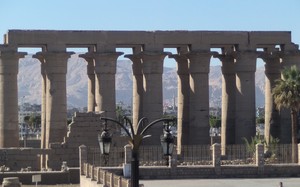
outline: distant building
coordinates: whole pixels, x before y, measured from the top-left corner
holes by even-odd
[[[24,118],[27,116],[32,116],[36,117],[37,116],[41,116],[41,105],[34,104],[32,105],[28,103],[24,103],[20,106],[19,107],[19,112],[18,117],[19,123],[24,123]]]
[[[221,117],[221,108],[217,107],[210,107],[209,110],[209,114],[210,116]]]

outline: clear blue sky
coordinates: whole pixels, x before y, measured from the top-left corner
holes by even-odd
[[[44,29],[67,30],[233,30],[252,31],[256,30],[263,31],[292,31],[292,39],[294,43],[300,44],[300,0],[198,0],[105,0],[19,0],[1,0],[0,8],[0,35],[5,34],[10,29]]]

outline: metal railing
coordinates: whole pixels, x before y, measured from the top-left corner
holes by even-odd
[[[248,151],[246,145],[244,144],[238,144],[234,145],[227,145],[226,148],[226,155],[221,161],[221,165],[237,165],[254,164],[255,162],[255,153],[252,153]]]
[[[265,164],[287,164],[292,163],[292,145],[290,144],[277,144],[270,149],[265,151]]]
[[[190,145],[186,146],[182,146],[182,151],[177,161],[178,165],[212,165],[212,153],[210,145]],[[125,155],[123,147],[112,147],[109,156],[106,157],[100,154],[99,147],[88,147],[88,162],[94,166],[105,167],[107,166],[112,167],[119,167],[123,165],[124,161],[124,155]],[[221,157],[221,165],[251,165],[255,164],[255,153],[248,152],[246,145],[242,144],[238,145],[226,145],[226,155]],[[139,150],[139,156],[140,166],[165,166],[167,163],[167,158],[163,156],[162,150],[161,146],[141,146]],[[267,152],[265,147],[265,164],[281,164],[292,163],[291,156],[292,153],[291,144],[278,144],[272,148],[272,153],[271,155]]]
[[[102,167],[108,166],[115,167],[122,166],[122,165],[124,162],[124,148],[120,147],[112,147],[109,156],[103,155],[100,152],[100,151],[99,147],[88,147],[87,154],[88,163],[93,164],[91,165]]]
[[[182,150],[180,160],[180,165],[212,165],[212,155],[211,146],[209,145],[184,145],[183,147],[182,145]]]

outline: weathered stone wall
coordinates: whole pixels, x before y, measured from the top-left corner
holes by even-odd
[[[54,143],[50,144],[51,153],[48,161],[47,166],[55,170],[59,170],[63,161],[67,161],[67,165],[71,167],[79,167],[79,145],[86,145],[90,147],[98,147],[98,133],[101,133],[103,129],[103,125],[100,119],[101,114],[93,113],[94,112],[86,113],[81,113],[77,112],[73,118],[73,122],[69,125],[67,135],[64,139],[64,142],[60,143]],[[125,137],[120,137],[120,132],[117,127],[113,126],[108,126],[109,129],[111,129],[111,133],[113,133],[113,142],[112,146],[115,147],[124,146],[127,142]]]
[[[26,168],[31,167],[31,170],[40,170],[40,156],[49,154],[52,151],[48,149],[27,148],[26,148],[4,148],[0,149],[0,162],[1,166],[5,165],[5,166],[10,168],[10,170],[15,171],[19,171],[23,168]]]
[[[39,139],[30,139],[26,140],[26,147],[31,148],[40,148],[41,146],[41,140]],[[19,143],[20,147],[24,147],[24,144],[25,140],[19,140]]]
[[[241,165],[221,166],[221,173],[215,171],[215,167],[211,166],[185,166],[181,167],[181,166],[175,168],[165,167],[146,167],[140,166],[140,179],[180,179],[203,178],[250,178],[273,177],[300,177],[300,169],[299,165],[287,165],[281,164],[283,165],[265,165],[262,173],[257,166]],[[117,175],[122,175],[123,168],[104,168],[109,172],[115,173]]]
[[[46,184],[50,185],[67,184],[78,184],[79,182],[79,169],[77,168],[70,168],[66,171],[56,171],[36,172],[38,171],[32,172],[8,172],[0,173],[0,184],[3,180],[3,178],[12,177],[18,177],[21,183],[24,184],[33,185],[32,180],[32,176],[35,175],[41,175],[41,182],[39,182],[39,184],[43,184],[43,186]]]
[[[0,164],[8,167],[14,171],[18,171],[22,168],[26,168],[30,166],[32,170],[36,171],[42,169],[40,165],[41,161],[41,155],[44,155],[47,161],[46,164],[46,168],[54,170],[60,170],[63,161],[66,161],[69,167],[79,167],[79,145],[87,145],[90,147],[98,147],[98,133],[102,133],[101,132],[103,128],[102,122],[100,119],[101,114],[91,113],[76,113],[73,118],[73,122],[69,125],[67,135],[64,139],[64,142],[58,143],[51,143],[49,149],[31,148],[4,148],[0,149]],[[118,147],[123,146],[128,143],[125,137],[120,137],[120,130],[114,126],[110,126],[108,127],[115,136],[113,136],[113,142],[112,147]]]

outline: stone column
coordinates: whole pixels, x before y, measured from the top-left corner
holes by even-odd
[[[39,59],[44,58],[44,64],[46,76],[46,91],[45,95],[46,105],[46,123],[45,144],[45,148],[49,148],[49,143],[59,142],[63,142],[64,136],[66,135],[67,125],[67,112],[66,89],[66,83],[67,63],[69,56],[70,58],[71,53],[66,52],[62,51],[63,52],[43,52],[37,53],[37,56],[40,56]]]
[[[39,54],[40,55],[33,55],[32,57],[37,59],[40,61],[41,65],[41,74],[42,78],[41,82],[42,87],[41,96],[41,148],[46,148],[45,144],[46,138],[46,92],[47,88],[46,81],[46,71],[45,62],[43,56]],[[43,168],[45,165],[45,163],[42,161],[41,165]],[[41,158],[41,160],[43,160],[43,158]],[[41,156],[43,157],[43,155]]]
[[[279,138],[280,136],[280,119],[279,112],[276,108],[272,94],[272,89],[274,88],[275,84],[275,80],[280,79],[280,60],[279,55],[273,52],[271,53],[266,53],[262,54],[261,58],[264,60],[265,64],[265,128],[264,133],[265,139],[269,144],[270,138],[271,135],[274,138]]]
[[[236,79],[236,86],[237,90],[236,95],[236,106],[235,135],[235,144],[243,144],[243,138],[247,138],[249,142],[251,139],[251,137],[254,137],[256,132],[256,117],[255,94],[255,77],[256,65],[257,51],[245,50],[243,51],[237,51],[235,54],[236,63],[235,61]]]
[[[0,148],[11,147],[19,147],[19,138],[18,115],[18,90],[17,79],[19,58],[24,57],[25,53],[20,53],[13,51],[5,51],[0,49],[0,108]]]
[[[46,115],[46,100],[47,86],[46,84],[47,80],[46,76],[45,63],[43,61],[39,61],[41,62],[41,66],[42,84],[42,93],[41,110],[41,148],[46,148]]]
[[[163,63],[164,59],[167,53],[163,52],[155,52],[145,51],[140,53],[142,61],[143,75],[143,84],[144,88],[143,103],[143,114],[148,120],[149,123],[163,116],[163,104],[162,106],[163,98],[162,85]],[[162,126],[156,125],[149,129],[148,134],[151,134],[151,138],[145,139],[144,144],[160,144],[160,136],[162,133]]]
[[[132,121],[135,132],[137,131],[137,126],[138,122],[143,116],[143,103],[142,101],[144,92],[143,85],[143,79],[142,68],[141,59],[140,55],[135,54],[133,55],[125,55],[125,57],[130,59],[133,63],[132,65],[133,81],[133,94],[132,113]]]
[[[282,62],[281,60],[281,65],[282,69],[286,67],[291,67],[292,65],[296,65],[299,70],[300,68],[300,52],[298,48],[298,45],[292,44],[288,45],[285,45],[284,48],[282,55],[281,53]],[[290,109],[289,109],[284,108],[280,110],[280,120],[281,118],[280,127],[280,143],[291,143],[292,130],[291,125],[291,116]]]
[[[190,107],[189,112],[190,116],[189,121],[190,122],[189,127],[189,145],[204,144],[210,144],[209,129],[210,129],[209,122],[209,80],[208,76],[211,56],[211,52],[207,51],[201,52],[190,52],[187,56],[189,59],[189,64],[190,80],[189,78],[190,86],[190,98],[189,102]]]
[[[88,54],[79,55],[79,57],[81,57],[85,59],[87,63],[87,67],[88,83],[88,102],[87,111],[90,112],[94,112],[95,110],[95,71],[94,60],[91,55],[92,54],[86,53]]]
[[[226,145],[233,144],[235,143],[235,100],[236,84],[236,80],[234,63],[234,59],[232,55],[225,52],[225,54],[221,55],[216,55],[215,57],[219,58],[221,60],[222,64],[222,107],[221,112],[222,110],[221,119],[221,149],[222,155],[226,155]]]
[[[117,118],[116,117],[116,112],[115,85],[116,63],[118,57],[124,53],[118,52],[106,52],[108,53],[100,52],[96,52],[92,54],[95,61],[95,69],[96,79],[95,92],[96,108],[96,112],[101,112],[101,111],[105,112],[105,117]]]
[[[188,145],[189,143],[189,97],[190,89],[189,78],[188,61],[187,57],[183,55],[169,55],[170,58],[174,58],[176,60],[177,64],[177,74],[178,74],[177,78],[178,82],[178,99],[177,120],[177,154],[181,154],[182,145]]]
[[[41,86],[42,84],[41,101],[41,148],[44,149],[46,148],[46,92],[47,88],[46,81],[46,71],[44,58],[40,55],[33,55],[33,58],[37,58],[41,63],[41,71],[42,81]],[[46,157],[45,155],[41,155],[40,164],[41,164],[41,168],[46,168]]]

